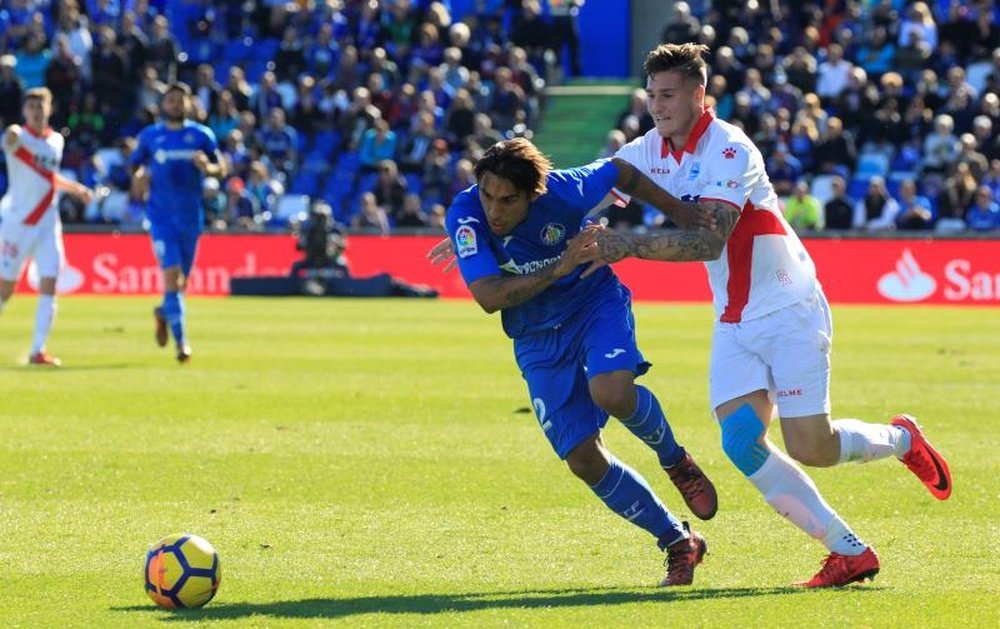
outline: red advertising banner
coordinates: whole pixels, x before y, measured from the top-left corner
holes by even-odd
[[[830,239],[807,239],[805,243],[819,268],[819,277],[830,300],[836,303],[867,303],[1000,305],[1000,240],[906,239]],[[147,235],[66,234],[65,239],[68,264],[59,281],[60,292],[80,294],[153,294],[161,291],[159,271]],[[227,295],[231,277],[286,275],[292,263],[299,258],[292,235],[228,235],[210,234],[203,236],[189,285],[192,294]],[[434,236],[399,236],[389,237],[350,235],[347,253],[353,274],[360,277],[386,272],[405,281],[433,286],[445,297],[467,298],[469,294],[457,271],[445,274],[427,262],[425,252],[440,239]],[[706,302],[711,298],[702,263],[668,263],[628,260],[614,266],[618,274],[631,289],[636,300]],[[22,290],[35,286],[33,267],[22,281]]]

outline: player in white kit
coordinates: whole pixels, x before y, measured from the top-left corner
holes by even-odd
[[[839,586],[873,577],[879,570],[879,558],[826,502],[799,465],[826,467],[849,461],[866,462],[895,455],[942,501],[951,494],[951,478],[945,460],[928,442],[911,416],[898,414],[886,425],[847,419],[831,421],[829,396],[831,316],[810,256],[782,216],[760,152],[739,127],[717,119],[704,102],[707,71],[703,55],[709,48],[696,44],[664,45],[653,50],[645,60],[648,106],[656,128],[620,149],[616,156],[628,162],[676,198],[675,203],[696,203],[716,217],[715,229],[677,230],[637,234],[602,231],[595,266],[629,257],[671,261],[706,260],[717,318],[713,335],[710,374],[710,402],[720,426],[724,452],[777,512],[830,549],[819,573],[799,585],[810,587]],[[766,435],[776,409],[788,454],[781,452]]]
[[[87,187],[64,178],[58,172],[64,145],[63,137],[48,127],[53,95],[46,87],[27,90],[23,105],[24,126],[11,125],[4,131],[0,145],[5,153],[10,188],[0,202],[0,312],[12,296],[25,262],[29,256],[34,259],[39,275],[39,296],[33,340],[29,364],[59,366],[60,360],[48,354],[45,347],[56,309],[55,300],[56,281],[64,258],[61,221],[56,204],[57,192],[64,191],[79,196],[88,204],[92,193]]]

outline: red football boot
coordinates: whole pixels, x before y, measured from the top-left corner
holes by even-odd
[[[694,461],[690,454],[685,453],[684,457],[674,466],[664,469],[683,497],[688,507],[694,515],[703,520],[709,520],[716,514],[718,507],[717,494],[713,484]]]
[[[879,558],[871,547],[867,547],[864,552],[857,556],[842,555],[833,551],[822,563],[822,569],[808,581],[796,583],[796,585],[808,588],[838,587],[867,579],[873,579],[880,569]]]
[[[936,499],[945,500],[951,495],[952,487],[951,476],[946,460],[930,443],[925,437],[913,417],[905,414],[896,415],[890,423],[907,431],[911,437],[911,447],[908,453],[902,457],[902,461],[923,483]]]

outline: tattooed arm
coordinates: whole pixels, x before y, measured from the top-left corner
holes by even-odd
[[[683,230],[668,230],[642,234],[609,230],[602,230],[597,237],[597,250],[592,256],[594,263],[582,274],[583,278],[601,266],[613,263],[627,257],[666,261],[701,261],[714,260],[719,257],[739,216],[738,210],[726,203],[712,200],[697,204],[713,216],[717,226],[713,229]]]
[[[662,188],[632,164],[620,158],[613,158],[612,161],[618,169],[618,178],[615,184],[617,189],[652,205],[668,217],[674,224],[684,229],[706,228],[710,230],[717,228],[713,214],[697,204],[685,202],[675,197]]]
[[[532,273],[511,276],[495,275],[481,278],[469,284],[470,291],[477,302],[487,313],[491,313],[523,304],[540,293],[560,279],[570,274],[581,264],[595,259],[597,234],[602,230],[595,225],[585,229],[568,241],[566,249],[556,261]]]

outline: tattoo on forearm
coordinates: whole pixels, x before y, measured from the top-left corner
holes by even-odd
[[[641,235],[610,232],[601,236],[600,241],[602,258],[605,262],[612,263],[629,256],[652,260],[675,261],[697,261],[714,260],[720,255],[739,215],[733,207],[721,202],[709,202],[703,205],[715,216],[717,226],[715,230],[702,229],[694,230],[673,230]]]

